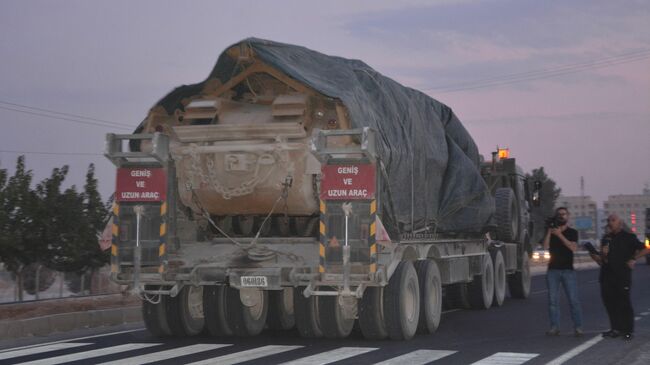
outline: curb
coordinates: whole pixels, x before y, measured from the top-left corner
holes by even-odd
[[[65,313],[18,320],[0,321],[0,340],[13,339],[32,336],[45,336],[55,332],[64,332],[79,329],[117,325],[127,323],[142,322],[141,306],[134,307],[118,308],[77,312]]]

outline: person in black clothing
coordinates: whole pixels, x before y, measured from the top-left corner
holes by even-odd
[[[555,228],[548,228],[543,242],[544,248],[549,250],[550,256],[546,278],[548,289],[548,308],[550,323],[550,328],[546,334],[552,336],[556,336],[560,334],[560,321],[559,298],[560,286],[564,287],[565,294],[569,301],[574,328],[574,333],[577,338],[583,335],[582,324],[582,313],[578,294],[576,274],[573,265],[573,253],[577,250],[578,233],[576,230],[568,226],[569,213],[568,209],[564,207],[556,208],[556,220],[560,225]]]
[[[631,278],[631,272],[638,258],[650,252],[650,250],[645,248],[633,233],[628,232],[623,229],[623,221],[615,214],[608,216],[607,225],[608,232],[601,241],[601,250],[599,255],[594,254],[590,255],[601,267],[599,279],[601,290],[601,294],[610,322],[611,329],[602,333],[603,337],[613,338],[621,336],[626,340],[631,340],[633,336],[634,324],[634,314],[630,298]]]

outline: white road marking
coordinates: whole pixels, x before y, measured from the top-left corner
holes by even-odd
[[[419,365],[427,364],[427,363],[438,360],[445,357],[453,354],[458,351],[430,350],[417,350],[412,352],[399,356],[374,364],[377,365],[396,365],[400,364]]]
[[[499,352],[472,364],[473,365],[517,365],[522,364],[530,360],[535,357],[539,356],[539,354],[533,353],[523,353],[503,352]]]
[[[207,365],[211,364],[226,365],[230,365],[252,360],[288,351],[303,347],[303,346],[268,345],[259,348],[248,350],[238,352],[200,361],[189,364],[190,365]]]
[[[446,310],[441,312],[442,314],[446,314],[458,311],[460,311],[463,309],[453,309],[449,310]]]
[[[160,345],[159,343],[130,343],[132,344],[127,344],[92,350],[76,353],[33,361],[22,363],[19,365],[35,365],[39,364],[48,365],[58,364],[75,361],[88,359],[108,355],[134,350]]]
[[[338,361],[351,357],[363,354],[372,351],[377,350],[377,348],[357,347],[343,347],[324,352],[285,363],[282,365],[323,365]]]
[[[648,311],[640,313],[641,316],[645,316],[649,314],[650,314],[650,312],[646,312]]]
[[[633,319],[636,321],[637,321],[641,319],[643,317],[638,316]]]
[[[597,336],[586,342],[572,349],[551,361],[546,365],[560,365],[573,358],[584,351],[595,345],[603,339],[602,335],[597,335]]]
[[[49,342],[40,344],[30,345],[19,347],[1,350],[0,353],[18,350],[38,347],[46,345],[62,343],[73,341],[83,340],[114,335],[141,331],[145,330],[144,326],[143,328],[131,330],[112,332],[104,334],[94,335],[76,338],[62,340]]]
[[[30,348],[10,351],[0,353],[0,360],[2,360],[24,356],[65,349],[73,348],[88,345],[91,343],[59,343],[57,344],[53,344]]]
[[[231,344],[197,344],[192,345],[143,355],[131,357],[103,363],[100,365],[136,365],[155,362],[179,357],[206,351],[214,350],[220,348],[231,346]]]

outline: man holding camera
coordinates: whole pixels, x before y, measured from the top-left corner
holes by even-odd
[[[591,253],[591,257],[601,266],[599,281],[601,288],[601,295],[610,321],[611,329],[603,333],[603,337],[610,338],[621,337],[625,340],[631,340],[633,336],[634,322],[634,314],[630,298],[631,272],[638,258],[650,253],[650,249],[644,249],[644,246],[633,233],[624,230],[623,222],[618,215],[613,214],[608,217],[607,224],[607,232],[601,241],[601,250],[599,255]]]
[[[547,276],[550,328],[546,334],[552,336],[560,335],[560,325],[559,296],[560,286],[562,286],[569,301],[574,328],[574,334],[577,338],[583,335],[582,324],[582,313],[578,296],[577,281],[573,265],[574,253],[577,249],[578,232],[568,226],[569,212],[566,207],[558,207],[554,217],[547,220],[547,231],[543,241],[544,249],[548,249],[550,254],[550,260],[548,265]]]

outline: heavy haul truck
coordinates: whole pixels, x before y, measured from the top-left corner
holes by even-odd
[[[443,302],[481,309],[502,305],[508,287],[513,298],[527,298],[530,288],[529,206],[538,198],[539,186],[532,192],[514,159],[500,153],[482,163],[474,143],[448,106],[386,78],[361,62],[323,55],[305,48],[249,38],[225,50],[206,82],[177,88],[156,104],[133,135],[107,135],[106,155],[117,167],[110,277],[117,283],[129,285],[141,298],[145,325],[153,335],[191,336],[205,331],[215,336],[253,336],[265,329],[297,329],[302,337],[346,338],[356,325],[368,339],[410,339],[417,332],[434,333],[440,322]]]

